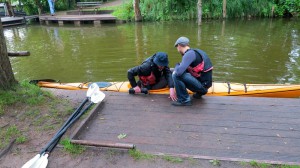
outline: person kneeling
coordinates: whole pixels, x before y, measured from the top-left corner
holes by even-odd
[[[168,86],[170,89],[170,98],[174,101],[178,100],[177,99],[176,94],[174,89],[174,85],[172,77],[172,74],[169,67],[168,66],[169,62],[168,59],[168,55],[164,52],[158,52],[153,55],[145,60],[141,65],[137,66],[134,67],[128,70],[128,79],[130,83],[132,88],[129,91],[130,94],[141,93],[143,93],[147,94],[149,89],[150,90],[160,89],[164,88]],[[137,82],[136,83],[135,76],[139,76],[139,81]]]

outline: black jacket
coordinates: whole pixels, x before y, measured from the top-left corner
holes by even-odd
[[[135,76],[149,76],[152,71],[156,78],[156,83],[163,77],[165,77],[168,82],[168,86],[171,88],[174,88],[174,82],[173,84],[172,74],[169,67],[166,67],[161,71],[160,72],[157,65],[153,63],[153,59],[155,56],[155,55],[148,58],[140,65],[132,68],[128,70],[128,79],[132,87],[136,87],[137,85],[137,83],[135,79]]]

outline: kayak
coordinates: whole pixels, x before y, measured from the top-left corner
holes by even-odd
[[[206,96],[236,96],[259,97],[264,97],[285,98],[300,98],[300,85],[292,84],[244,84],[240,83],[218,82],[213,82],[211,89],[210,87]],[[73,90],[88,89],[89,85],[95,83],[99,86],[100,90],[105,91],[124,92],[128,93],[128,90],[132,87],[128,81],[122,82],[96,82],[78,83],[62,83],[50,81],[43,81],[39,80],[34,82],[41,87],[52,88]],[[162,88],[164,89],[150,90],[149,93],[152,94],[169,94],[169,88]],[[188,90],[189,93],[192,94],[192,92]]]

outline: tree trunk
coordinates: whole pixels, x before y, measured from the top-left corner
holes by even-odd
[[[15,80],[11,65],[8,56],[7,51],[5,38],[4,37],[2,24],[0,21],[0,89],[5,90],[10,89],[13,85],[17,83],[17,81]]]
[[[38,15],[41,15],[43,13],[42,9],[42,5],[40,1],[38,0],[36,0],[34,1],[36,6],[37,6],[38,11]]]
[[[134,8],[135,17],[135,21],[138,22],[142,21],[142,18],[140,9],[139,4],[140,4],[140,0],[134,0],[133,4]]]
[[[198,25],[200,26],[202,23],[202,0],[198,0],[197,6],[198,14]]]
[[[226,0],[223,0],[223,19],[227,18],[226,17],[226,9],[227,3],[226,5]]]
[[[5,3],[7,7],[8,14],[11,18],[12,17],[14,16],[14,12],[10,2],[8,1],[5,2]]]

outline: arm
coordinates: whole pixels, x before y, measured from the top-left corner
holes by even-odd
[[[137,86],[137,83],[135,79],[135,75],[136,76],[140,73],[138,72],[139,70],[139,66],[135,66],[137,67],[134,67],[128,70],[127,75],[128,81],[129,79],[130,84],[133,88]]]
[[[174,71],[177,76],[179,76],[183,74],[191,63],[196,59],[196,55],[194,51],[191,50],[191,51],[186,52],[182,58],[182,62],[181,63],[176,65]]]
[[[141,75],[142,76],[147,76],[151,74],[151,64],[147,62],[144,62],[143,64],[132,68],[128,70],[128,76],[127,76],[130,83],[133,88],[137,86],[136,79],[135,81],[135,76]]]
[[[169,88],[174,88],[174,83],[172,77],[172,73],[169,68],[170,67],[165,67],[165,72],[164,72],[166,80],[167,80]]]
[[[172,73],[169,68],[170,67],[166,67],[165,70],[165,76],[167,80],[169,88],[170,88],[170,94],[169,98],[173,99],[171,100],[173,101],[177,101],[177,98],[174,87],[174,83],[172,77]]]

